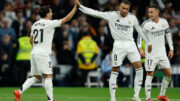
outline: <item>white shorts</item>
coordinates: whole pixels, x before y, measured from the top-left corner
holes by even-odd
[[[167,56],[158,57],[148,56],[150,57],[146,57],[145,60],[145,67],[146,71],[154,71],[157,65],[159,68],[159,69],[166,68],[170,68],[170,63],[167,57]]]
[[[120,66],[127,55],[128,60],[132,63],[134,62],[141,61],[140,55],[138,50],[137,49],[136,45],[134,44],[127,47],[126,45],[125,47],[123,46],[122,48],[121,44],[120,44],[117,42],[115,42],[113,46],[112,59],[112,66],[115,67]]]
[[[30,58],[31,62],[31,71],[32,75],[37,75],[48,74],[52,74],[52,70],[51,61],[49,55],[43,55],[35,54],[31,54],[31,60]]]

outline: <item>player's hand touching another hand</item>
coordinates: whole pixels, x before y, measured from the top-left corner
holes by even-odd
[[[174,55],[174,51],[172,50],[170,50],[168,55],[169,59],[172,59]]]
[[[148,53],[151,53],[152,49],[152,45],[148,45]]]
[[[81,5],[79,1],[80,0],[75,0],[75,3],[77,6],[78,7]]]
[[[142,48],[139,48],[139,52],[142,58],[146,57],[145,56],[145,53]]]

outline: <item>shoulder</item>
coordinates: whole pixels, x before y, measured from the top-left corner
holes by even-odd
[[[128,17],[130,18],[137,19],[137,17],[133,14],[129,12],[128,13]]]
[[[144,27],[152,21],[149,19],[148,19],[144,21],[141,26]]]
[[[118,15],[119,13],[119,11],[105,11],[105,13],[112,15]]]
[[[159,18],[162,23],[164,23],[168,24],[168,23],[167,19],[163,18],[159,17],[161,18]]]
[[[163,21],[167,21],[167,19],[159,17],[160,20]]]

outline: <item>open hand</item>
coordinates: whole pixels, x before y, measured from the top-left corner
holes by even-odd
[[[77,6],[78,7],[81,5],[79,1],[80,0],[75,0],[75,3]]]
[[[151,53],[152,49],[152,45],[149,45],[148,48],[148,53]]]
[[[139,52],[142,58],[146,57],[145,56],[145,53],[142,48],[139,48]]]

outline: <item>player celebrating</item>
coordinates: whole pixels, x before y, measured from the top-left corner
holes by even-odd
[[[146,46],[145,55],[146,53],[145,60],[145,66],[147,74],[145,84],[146,100],[148,101],[152,101],[150,93],[151,93],[151,85],[154,73],[155,67],[158,66],[163,70],[165,76],[163,77],[160,94],[158,97],[158,100],[169,101],[167,96],[165,96],[165,93],[170,81],[171,75],[170,64],[166,54],[165,43],[165,37],[163,36],[166,36],[170,49],[168,56],[170,60],[173,56],[173,45],[171,37],[171,34],[169,30],[169,26],[167,20],[159,17],[159,9],[157,5],[153,5],[148,8],[148,14],[150,19],[147,20],[143,22],[142,26],[143,28],[143,30],[148,37],[152,43],[153,49],[151,53],[149,54],[148,55],[147,48],[147,44]],[[144,54],[143,50],[141,48],[141,41],[142,41],[140,37],[138,37],[139,42],[138,44],[139,50],[141,54]]]
[[[48,101],[56,101],[54,100],[53,99],[53,91],[52,76],[52,72],[51,61],[49,56],[51,52],[52,46],[52,41],[54,33],[56,27],[59,27],[65,23],[70,20],[75,13],[77,9],[77,6],[75,5],[71,12],[65,17],[63,19],[57,20],[51,20],[53,15],[52,11],[49,6],[45,6],[40,9],[39,13],[42,19],[34,23],[31,29],[30,42],[33,46],[33,48],[31,54],[31,72],[33,76],[32,78],[27,79],[20,89],[14,91],[15,99],[15,101],[20,101],[21,96],[24,91],[26,90],[32,85],[37,82],[41,81],[42,77],[40,76],[44,76],[45,78],[45,88],[48,99]]]
[[[116,101],[115,97],[116,85],[117,77],[119,72],[120,66],[126,55],[136,70],[136,74],[134,82],[134,96],[133,101],[141,101],[139,97],[139,93],[141,88],[143,77],[143,70],[141,62],[140,55],[138,51],[135,43],[133,37],[133,28],[134,26],[137,31],[146,42],[148,45],[149,52],[151,52],[152,47],[150,42],[144,34],[140,26],[136,17],[132,14],[128,12],[130,8],[130,2],[126,0],[123,0],[120,4],[120,10],[118,11],[106,12],[102,12],[91,9],[84,6],[80,4],[81,3],[77,0],[76,0],[76,4],[79,8],[80,10],[86,14],[107,20],[110,28],[113,39],[115,40],[113,45],[112,60],[112,64],[113,66],[109,82],[110,93],[111,97],[111,101]]]

